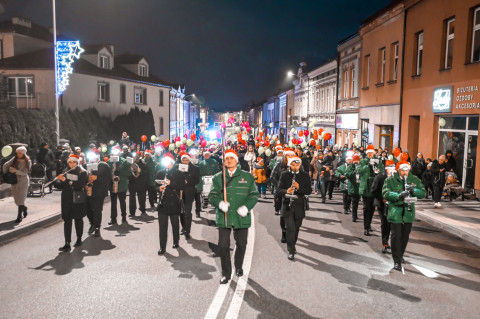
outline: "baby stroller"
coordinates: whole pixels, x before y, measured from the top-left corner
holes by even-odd
[[[448,199],[451,201],[458,198],[460,195],[463,202],[464,200],[465,189],[461,187],[458,180],[457,179],[457,175],[453,172],[446,172],[446,182],[445,186],[443,190],[444,199]]]
[[[30,176],[30,181],[28,191],[28,196],[31,197],[36,195],[40,195],[42,197],[46,196],[45,195],[44,186],[46,182],[46,169],[44,164],[38,163],[34,163],[32,166]]]
[[[209,203],[209,199],[208,196],[211,190],[212,186],[212,184],[213,176],[203,176],[202,179],[203,188],[202,189],[201,196],[202,208],[206,209]]]

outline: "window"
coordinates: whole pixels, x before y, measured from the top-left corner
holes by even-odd
[[[164,106],[164,94],[163,90],[160,90],[159,93],[159,106]]]
[[[445,55],[444,68],[447,69],[452,67],[453,49],[454,31],[455,23],[455,19],[453,18],[446,21],[446,32],[445,51]]]
[[[3,59],[4,58],[3,45],[3,40],[0,40],[0,59]]]
[[[351,92],[350,96],[353,97],[355,97],[355,87],[356,83],[355,82],[355,69],[352,69],[352,74],[351,78],[352,82],[351,87]]]
[[[417,34],[417,45],[416,64],[415,75],[421,75],[422,64],[423,50],[423,42],[424,34],[425,33],[421,32]]]
[[[8,80],[8,96],[11,97],[31,97],[34,93],[34,86],[33,77],[9,77]]]
[[[139,64],[139,75],[141,76],[148,77],[147,66],[144,64]]]
[[[384,83],[385,81],[385,70],[386,60],[385,62],[386,54],[386,50],[385,48],[381,48],[379,51],[379,79],[378,83]]]
[[[120,86],[120,103],[126,103],[126,85],[122,84]]]
[[[396,81],[398,77],[398,72],[399,52],[399,44],[398,42],[391,44],[391,64],[390,69],[391,67],[391,79],[392,81]]]
[[[370,55],[366,55],[364,58],[365,70],[364,77],[364,81],[363,85],[366,89],[367,88],[369,87],[370,75]]]
[[[478,7],[474,10],[473,16],[473,20],[472,41],[472,47],[471,58],[471,62],[480,62],[480,7]]]
[[[99,58],[99,67],[105,69],[109,69],[109,60],[108,56],[104,55],[100,55]]]
[[[134,90],[134,103],[137,104],[146,104],[146,89],[144,88],[140,88],[136,87]]]
[[[348,93],[348,70],[347,68],[344,72],[344,97],[346,100]]]
[[[164,121],[163,117],[160,117],[159,122],[159,126],[160,130],[159,135],[164,135]]]
[[[110,100],[109,93],[109,83],[103,82],[98,82],[98,101],[107,102],[111,101]]]

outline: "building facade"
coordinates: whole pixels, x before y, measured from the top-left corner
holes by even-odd
[[[307,63],[302,61],[296,75],[296,79],[293,81],[294,87],[294,101],[293,113],[291,116],[291,126],[297,130],[305,130],[308,126],[308,112],[310,101],[309,86],[310,88],[310,81],[307,70]]]
[[[480,160],[478,156],[478,147],[480,99],[480,0],[467,0],[459,1],[411,0],[405,2],[405,36],[402,121],[401,126],[401,146],[408,149],[411,155],[421,151],[426,157],[436,158],[450,149],[456,161],[455,172],[464,187],[470,190],[480,191]]]

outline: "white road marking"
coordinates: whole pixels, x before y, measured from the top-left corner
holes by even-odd
[[[247,246],[245,254],[243,266],[244,273],[243,277],[239,277],[232,301],[231,300],[230,306],[227,312],[226,318],[237,318],[242,303],[251,266],[255,236],[254,214],[252,209],[251,214],[251,225],[247,240]],[[230,284],[220,285],[210,306],[205,317],[207,319],[216,319],[220,311],[226,296],[230,287]],[[234,254],[232,254],[232,258],[233,259]],[[232,261],[232,265],[235,263]]]
[[[419,271],[425,276],[429,278],[437,278],[439,275],[435,272],[426,268],[412,264],[411,265]]]

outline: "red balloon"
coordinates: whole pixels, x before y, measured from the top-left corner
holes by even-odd
[[[196,135],[197,134],[193,133],[190,135],[190,139],[193,141],[197,140],[196,139]]]
[[[202,140],[200,145],[202,146],[200,147],[206,147],[207,143],[205,140]]]
[[[302,137],[304,133],[301,129],[298,133],[299,136]]]
[[[309,130],[305,130],[304,133],[305,136],[309,136],[310,133]]]
[[[324,135],[324,139],[327,141],[331,139],[332,137],[331,133],[327,133],[325,134]]]
[[[267,147],[271,146],[269,145],[271,144],[267,141],[263,144]]]
[[[393,151],[393,154],[395,158],[398,157],[401,153],[400,149],[399,148],[395,148]]]
[[[303,143],[303,139],[301,138],[300,137],[297,141],[298,145],[299,144]]]
[[[142,142],[146,142],[147,138],[147,136],[146,135],[142,135],[141,138]]]
[[[311,146],[315,147],[316,145],[316,141],[315,140],[311,140],[310,143]]]
[[[318,131],[318,134],[321,135],[324,130],[322,129],[324,128],[320,128]]]
[[[179,136],[175,137],[175,142],[180,141],[181,140]]]
[[[188,136],[185,132],[184,137],[184,138],[188,138]]]
[[[180,150],[186,150],[186,148],[185,144],[183,144],[180,146]]]
[[[292,139],[292,143],[296,145],[297,144],[297,140],[296,139]]]
[[[202,135],[198,138],[202,141],[203,141],[204,137]]]
[[[251,130],[251,129],[248,125],[246,128],[247,132],[250,132]]]
[[[168,148],[170,144],[170,141],[169,140],[165,140],[164,142],[163,140],[163,143],[166,149],[167,148]]]
[[[403,161],[407,161],[409,157],[408,153],[405,153],[405,152],[400,155],[400,160]]]

